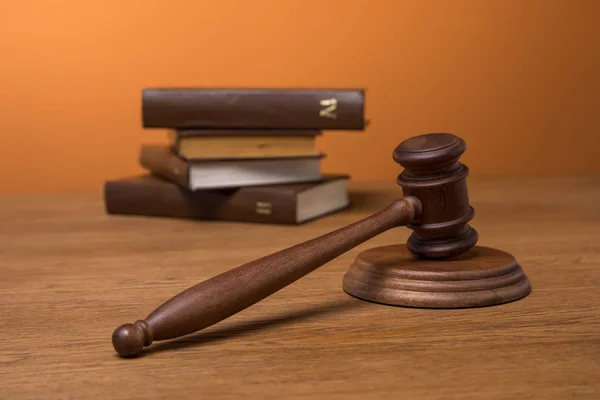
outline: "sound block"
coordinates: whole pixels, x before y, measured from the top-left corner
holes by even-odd
[[[531,292],[530,283],[524,272],[513,256],[500,250],[481,246],[476,246],[462,255],[447,260],[428,260],[416,258],[403,243],[373,248],[359,253],[345,275],[343,282],[343,289],[352,296],[377,303],[400,306],[427,308],[459,308],[489,306],[500,304],[520,299]]]

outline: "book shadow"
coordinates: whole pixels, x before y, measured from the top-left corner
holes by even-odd
[[[203,331],[167,341],[156,343],[144,350],[139,356],[149,355],[158,352],[198,346],[242,337],[255,335],[264,331],[296,323],[300,321],[305,321],[322,315],[349,311],[360,307],[366,303],[362,301],[350,298],[327,303],[305,309],[288,312],[283,312],[273,316],[233,324],[226,327]]]

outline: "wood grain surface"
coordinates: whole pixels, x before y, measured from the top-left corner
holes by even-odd
[[[506,250],[516,257],[531,281],[532,293],[519,301],[492,307],[448,310],[417,309],[380,305],[359,300],[342,292],[342,278],[357,253],[371,247],[405,242],[411,230],[397,227],[364,243],[250,308],[198,333],[151,346],[142,357],[120,359],[112,349],[111,334],[115,327],[145,314],[181,290],[228,269],[346,225],[382,208],[401,192],[395,183],[351,184],[353,208],[298,227],[220,222],[208,222],[105,215],[100,195],[0,196],[0,398],[148,399],[157,398],[334,399],[399,398],[422,399],[598,399],[600,393],[600,177],[567,177],[561,178],[469,180],[469,195],[476,214],[471,223],[481,235],[478,244]]]
[[[464,254],[445,260],[428,260],[415,257],[405,244],[389,244],[368,249],[358,254],[343,279],[343,287],[345,292],[361,299],[388,305],[425,308],[456,308],[490,306],[515,301],[530,293],[530,282],[514,257],[509,253],[493,248],[477,245]],[[140,346],[144,344],[144,331],[139,336]]]

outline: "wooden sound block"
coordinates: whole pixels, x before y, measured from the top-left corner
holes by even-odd
[[[428,308],[459,308],[487,306],[501,304],[522,298],[531,292],[530,283],[524,272],[513,256],[503,251],[487,247],[477,246],[460,256],[441,261],[420,259],[415,257],[404,244],[373,248],[359,253],[344,277],[343,288],[347,293],[358,298],[378,303],[401,306]]]

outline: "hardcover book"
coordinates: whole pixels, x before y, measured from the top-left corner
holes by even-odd
[[[276,158],[291,157],[316,156],[320,154],[316,148],[316,139],[322,131],[310,130],[282,130],[228,129],[219,130],[211,129],[201,129],[199,130],[172,130],[168,131],[169,143],[175,153],[186,160],[213,159]]]
[[[364,109],[364,89],[343,89],[223,88],[145,88],[142,93],[142,125],[147,128],[222,128],[270,129],[363,130],[365,126]]]
[[[300,224],[346,208],[350,205],[346,184],[349,175],[324,175],[321,181],[312,183],[247,187],[233,189],[190,191],[176,184],[151,174],[146,174],[106,181],[104,187],[105,206],[107,214],[117,214],[159,217],[181,218],[277,224]]]
[[[259,159],[246,159],[240,160],[232,159],[191,161],[183,159],[173,152],[169,146],[157,145],[142,145],[139,160],[141,166],[154,174],[162,177],[180,185],[190,190],[228,188],[247,186],[309,182],[314,182],[322,179],[320,165],[323,154],[312,156],[288,158]]]

